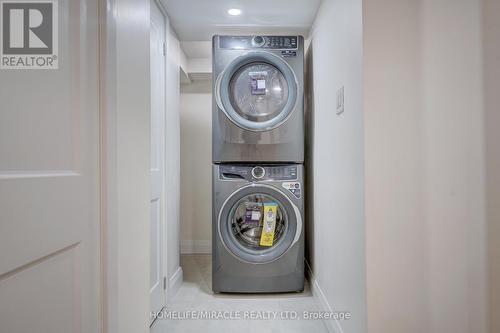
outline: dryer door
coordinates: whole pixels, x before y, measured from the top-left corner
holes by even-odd
[[[225,202],[219,214],[218,224],[219,236],[227,250],[241,261],[253,263],[268,263],[280,258],[293,244],[299,240],[302,230],[302,218],[298,209],[279,189],[266,185],[249,185],[232,194]]]
[[[254,131],[265,131],[273,129],[279,126],[288,119],[296,104],[298,87],[295,75],[289,65],[279,57],[267,52],[250,52],[237,58],[219,75],[216,85],[216,97],[219,108],[223,110],[228,118],[239,127]]]

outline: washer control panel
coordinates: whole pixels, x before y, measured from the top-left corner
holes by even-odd
[[[297,180],[297,166],[289,165],[285,166],[269,165],[252,165],[219,165],[219,178],[223,180],[236,180],[259,181],[271,181],[275,180],[282,181],[290,181]]]
[[[219,47],[222,49],[251,49],[255,48],[266,49],[285,49],[296,50],[298,47],[298,36],[258,36],[219,36]]]

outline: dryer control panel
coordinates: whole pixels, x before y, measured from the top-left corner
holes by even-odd
[[[291,165],[284,166],[280,165],[263,165],[259,166],[241,165],[219,165],[219,178],[223,180],[236,180],[259,181],[288,181],[297,180],[297,166]]]
[[[298,47],[298,36],[220,36],[219,43],[219,47],[222,49],[255,49],[253,48],[262,49],[285,49],[296,50]]]

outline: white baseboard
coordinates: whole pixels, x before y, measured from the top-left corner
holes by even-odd
[[[170,301],[175,295],[179,289],[182,284],[183,280],[183,272],[182,267],[179,266],[174,273],[169,279],[167,295],[167,302],[171,302]]]
[[[329,312],[333,312],[332,308],[329,303],[313,272],[308,262],[306,260],[306,274],[308,278],[310,285],[311,291],[315,302],[318,307],[319,311]],[[325,320],[323,321],[329,333],[343,333],[343,331],[339,321],[331,319],[333,320]]]
[[[212,248],[211,241],[207,240],[185,240],[181,241],[181,254],[207,254],[211,253]]]

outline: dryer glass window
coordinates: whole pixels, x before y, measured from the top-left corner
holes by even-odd
[[[289,87],[286,79],[280,70],[274,66],[270,64],[262,62],[254,62],[241,67],[232,77],[230,84],[229,94],[231,103],[233,107],[240,116],[254,122],[263,122],[274,118],[281,113],[287,102],[289,97]]]
[[[281,204],[277,200],[270,196],[265,194],[253,194],[244,197],[237,202],[234,207],[231,218],[231,229],[232,237],[241,247],[251,250],[267,250],[277,245],[284,237],[288,222],[285,211]]]

